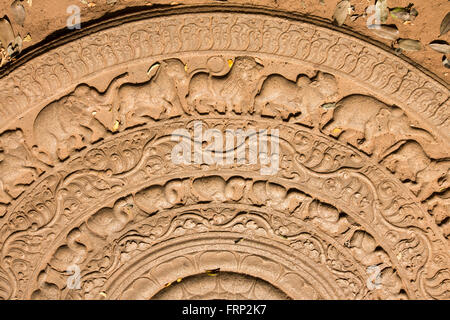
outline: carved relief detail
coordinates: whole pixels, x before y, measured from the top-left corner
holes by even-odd
[[[255,14],[211,15],[197,13],[131,23],[81,38],[44,54],[0,79],[0,126],[4,128],[0,135],[0,298],[97,298],[109,287],[123,284],[111,275],[125,273],[129,264],[152,252],[158,244],[182,238],[199,239],[210,232],[236,236],[236,249],[241,241],[260,241],[276,252],[278,247],[315,266],[318,276],[332,279],[324,288],[304,275],[309,273],[287,261],[275,266],[259,255],[230,250],[237,267],[259,259],[279,271],[277,279],[249,280],[261,277],[242,267],[224,268],[224,275],[248,281],[248,290],[234,296],[257,297],[257,287],[278,297],[307,298],[341,297],[359,299],[449,298],[450,193],[450,155],[447,149],[449,118],[447,90],[435,81],[379,49],[325,28]],[[279,130],[279,171],[270,177],[261,174],[262,163],[251,163],[249,153],[241,163],[234,154],[231,162],[175,163],[170,155],[176,143],[170,136],[176,128],[194,137],[195,121],[201,121],[205,129],[215,129],[224,134],[227,130]],[[121,297],[164,297],[170,290],[162,290],[162,279],[149,274],[137,276],[122,289]],[[225,280],[205,281],[200,274],[201,255],[195,253],[175,258],[192,263],[192,270],[176,295],[206,298],[210,293],[189,293],[189,281],[196,279],[227,292]],[[342,74],[363,83],[390,101],[398,101],[400,106],[389,104],[368,94],[342,91]],[[140,59],[151,62],[145,80],[136,81],[136,70],[119,71],[118,65]],[[78,292],[67,289],[67,271],[73,263],[83,267],[82,289]],[[103,91],[84,82],[88,74],[96,76],[106,67],[113,71]],[[272,65],[288,58],[297,59],[298,68],[276,72]],[[11,117],[30,111],[31,131],[19,122],[6,127]],[[378,267],[380,287],[373,291],[366,285],[370,278],[369,267]],[[194,51],[200,54],[199,64],[187,65],[185,56]],[[151,283],[159,288],[147,292],[142,288]],[[228,59],[223,52],[238,52]],[[159,55],[158,61],[144,59]]]
[[[414,204],[413,195],[402,199],[399,193],[402,187],[385,172],[375,170],[364,162],[365,156],[324,136],[290,126],[284,126],[280,135],[287,139],[281,143],[280,156],[284,161],[283,169],[277,178],[266,181],[257,175],[251,179],[230,174],[224,177],[217,175],[189,179],[183,178],[183,167],[170,161],[170,155],[174,142],[169,141],[165,130],[151,124],[150,129],[137,129],[121,133],[119,139],[113,138],[82,152],[79,157],[69,160],[75,173],[44,176],[39,184],[44,188],[35,197],[44,204],[30,202],[31,197],[27,194],[13,212],[5,216],[10,222],[3,227],[3,236],[23,229],[41,236],[52,229],[44,228],[48,224],[65,225],[83,212],[93,210],[88,206],[110,195],[118,195],[137,181],[144,181],[155,178],[155,174],[175,173],[181,177],[164,184],[156,184],[135,193],[132,200],[125,197],[112,208],[101,209],[83,224],[75,228],[68,236],[74,245],[62,244],[56,258],[50,260],[48,267],[60,273],[74,261],[81,261],[96,242],[107,244],[136,217],[136,210],[159,217],[158,212],[206,202],[219,203],[241,203],[253,206],[264,206],[280,214],[285,218],[272,220],[273,226],[277,226],[271,234],[282,239],[288,239],[299,231],[295,224],[285,224],[286,217],[297,217],[310,223],[348,248],[358,264],[364,269],[368,263],[386,268],[401,267],[408,279],[415,281],[427,262],[439,249],[431,249],[421,234],[411,230],[400,233],[394,228],[378,223],[380,231],[392,234],[392,241],[388,242],[388,252],[396,257],[399,263],[388,262],[387,251],[380,252],[377,248],[380,244],[370,235],[363,237],[368,244],[363,245],[358,235],[361,222],[385,221],[402,228],[414,226],[426,229],[426,221],[422,209]],[[293,242],[293,247],[312,259],[317,259],[317,252],[326,257],[326,246],[318,251],[307,249],[315,242],[307,241],[300,236]],[[14,249],[20,241],[21,235],[16,234],[5,239],[4,251],[8,267],[17,260]],[[348,297],[403,297],[405,292],[402,286],[394,285],[392,293],[362,293],[357,290],[348,292]],[[237,224],[231,231],[261,236],[269,234],[254,221]],[[348,217],[335,208],[312,199],[309,191],[323,199],[332,199],[347,211]],[[221,120],[203,118],[207,125],[225,130],[228,126]],[[248,128],[260,125],[269,129],[272,122],[242,120]],[[51,281],[42,275],[39,279],[41,291],[45,288],[54,288]],[[173,124],[193,130],[190,121],[172,120]],[[168,223],[161,220],[146,229],[156,233],[159,225]],[[241,165],[241,169],[258,172],[259,167]],[[79,251],[82,256],[70,258],[81,244],[86,248]],[[83,232],[88,232],[94,240],[81,241]],[[36,253],[48,250],[43,241]],[[385,270],[388,283],[392,283],[392,274]],[[348,280],[341,282],[342,288],[350,288]],[[22,274],[30,273],[31,261]],[[150,239],[161,236],[157,233],[146,236]],[[184,221],[181,225],[190,226],[194,221]],[[364,284],[364,278],[353,283]],[[430,239],[436,242],[439,237],[435,235]],[[355,270],[344,271],[350,275]],[[62,289],[60,279],[57,288]],[[42,201],[45,193],[48,200]],[[185,233],[174,233],[179,236]]]
[[[267,53],[282,57],[289,57],[345,73],[385,94],[394,96],[427,119],[447,137],[445,128],[449,125],[448,96],[446,88],[405,63],[398,58],[371,45],[365,44],[349,36],[304,22],[287,22],[282,19],[254,14],[235,14],[234,20],[221,13],[198,13],[193,16],[180,14],[175,17],[153,18],[151,25],[144,21],[130,23],[125,26],[112,28],[59,47],[36,59],[25,67],[20,67],[0,80],[3,89],[1,94],[3,127],[9,121],[11,116],[24,111],[31,104],[37,104],[45,97],[60,91],[70,84],[77,83],[86,75],[117,64],[162,54],[210,50],[246,51],[253,53]],[[336,53],[343,58],[336,59]]]

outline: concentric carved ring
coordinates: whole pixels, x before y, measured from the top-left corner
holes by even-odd
[[[93,27],[76,39],[61,42],[44,53],[28,58],[1,78],[0,107],[0,297],[8,299],[34,298],[38,299],[217,298],[218,293],[234,298],[347,299],[449,299],[450,171],[448,89],[441,82],[381,48],[321,22],[281,13],[275,16],[263,10],[222,6],[153,11],[114,20]],[[174,150],[181,151],[184,157],[174,159]],[[217,148],[206,157],[207,148]]]

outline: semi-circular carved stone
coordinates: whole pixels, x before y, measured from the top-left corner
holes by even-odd
[[[0,78],[0,299],[158,299],[177,298],[208,299],[449,299],[450,263],[450,120],[448,86],[376,44],[363,41],[356,35],[321,22],[287,14],[234,6],[212,6],[148,11],[111,20],[85,29],[77,36],[50,43],[45,52],[35,52],[23,58]],[[219,144],[223,151],[204,153]],[[186,156],[177,159],[174,149]]]

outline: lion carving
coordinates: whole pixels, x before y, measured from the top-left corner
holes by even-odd
[[[263,67],[256,62],[254,58],[246,57],[237,57],[229,73],[224,76],[213,76],[206,72],[197,72],[191,79],[189,86],[189,92],[187,96],[187,102],[191,109],[196,111],[201,114],[205,114],[214,112],[230,114],[232,111],[237,114],[245,113],[251,111],[254,97],[257,89]]]
[[[128,83],[124,84],[118,89],[118,93],[114,109],[118,114],[119,122],[125,127],[129,127],[140,124],[145,123],[149,120],[158,120],[164,118],[172,118],[181,115],[184,111],[179,94],[180,88],[187,86],[188,79],[188,75],[185,70],[184,64],[179,59],[169,59],[155,64],[149,69],[152,71],[151,78],[147,81],[143,83]]]

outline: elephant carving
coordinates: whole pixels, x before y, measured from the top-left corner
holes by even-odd
[[[189,79],[189,77],[184,68],[184,64],[179,59],[168,59],[160,63],[156,63],[150,68],[151,74],[151,79],[143,83],[127,83],[122,85],[119,89],[117,98],[114,109],[118,114],[119,121],[125,128],[144,123],[151,119],[156,120],[164,118],[172,118],[181,115],[184,111],[179,95],[180,88],[186,87]]]
[[[262,116],[277,118],[288,120],[292,117],[298,118],[300,123],[310,126],[319,125],[319,107],[325,103],[335,100],[338,90],[336,79],[330,74],[319,72],[315,78],[311,79],[304,75],[299,75],[296,82],[291,81],[278,74],[271,75],[265,79],[259,94],[255,97],[255,112]]]
[[[97,112],[111,109],[113,99],[117,94],[117,89],[126,74],[119,76],[112,80],[105,92],[101,93],[95,88],[82,83],[76,87],[74,91],[56,101],[52,102],[41,110],[34,122],[34,138],[37,146],[34,150],[37,156],[46,162],[53,165],[59,161],[66,159],[72,151],[80,149],[90,143],[97,141],[104,136],[108,127],[112,127],[112,125],[106,126],[94,116]]]
[[[399,108],[395,106],[391,107],[373,97],[357,94],[348,96],[337,102],[333,114],[333,119],[323,126],[322,131],[350,144],[369,154],[373,154],[376,158],[381,159],[385,153],[400,142],[408,139],[415,140],[421,144],[427,144],[431,143],[435,140],[427,131],[413,127],[411,122],[407,115]]]
[[[396,152],[389,155],[381,162],[403,182],[407,185],[414,194],[422,201],[428,198],[435,193],[440,193],[449,188],[450,188],[450,161],[446,160],[439,161],[430,159],[419,144],[414,141],[408,141],[399,148]]]
[[[23,134],[21,130],[15,130],[11,131],[7,131],[0,135],[0,216],[2,216],[5,212],[6,205],[13,199],[17,198],[25,189],[26,185],[31,184],[45,169],[45,165],[36,160],[32,155],[31,151],[26,146]]]
[[[192,76],[189,86],[189,91],[186,98],[191,112],[194,108],[199,114],[207,114],[211,112],[217,112],[223,114],[230,114],[232,111],[237,114],[245,113],[251,111],[255,94],[257,90],[263,67],[256,62],[254,58],[248,57],[237,57],[229,73],[224,76],[213,76],[206,72],[199,72]]]

